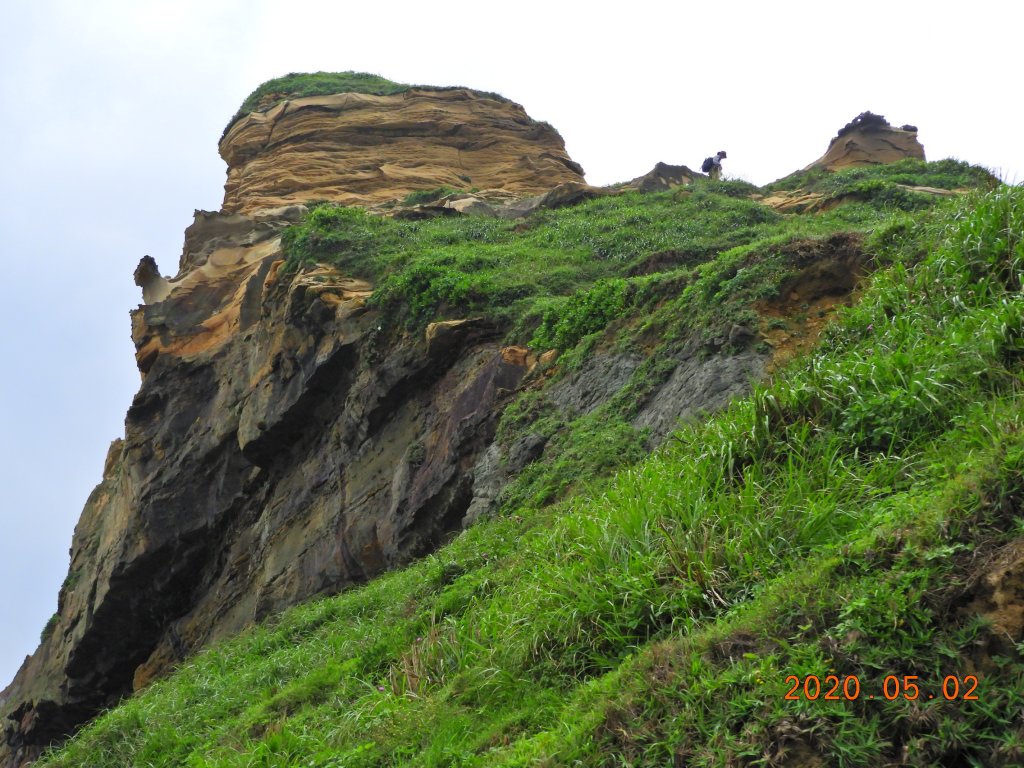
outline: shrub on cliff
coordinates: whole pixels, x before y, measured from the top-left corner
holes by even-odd
[[[350,270],[367,272],[373,268],[366,262],[366,258],[382,249],[382,239],[388,235],[388,222],[380,217],[374,216],[359,208],[349,208],[328,204],[313,207],[300,227],[289,227],[282,233],[282,248],[287,257],[287,266],[292,271],[301,265],[324,261],[343,262]]]
[[[626,309],[631,287],[627,281],[622,279],[609,279],[596,282],[592,287],[574,294],[563,305],[548,308],[543,314],[540,324],[529,345],[536,349],[566,349],[574,347],[584,336],[602,330],[613,320],[621,316]]]

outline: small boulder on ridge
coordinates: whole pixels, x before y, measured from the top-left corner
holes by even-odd
[[[925,160],[925,151],[917,136],[917,127],[907,124],[900,128],[892,127],[883,116],[866,111],[856,117],[841,129],[831,141],[826,153],[804,169],[821,168],[834,171],[845,168],[893,163],[906,158]]]

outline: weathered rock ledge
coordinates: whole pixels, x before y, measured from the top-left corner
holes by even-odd
[[[329,200],[347,205],[373,205],[400,198],[412,191],[436,188],[502,190],[523,197],[540,194],[566,182],[584,182],[582,168],[567,155],[562,138],[550,125],[532,120],[521,106],[466,89],[439,91],[414,89],[401,94],[385,96],[352,93],[298,98],[281,102],[267,111],[248,114],[231,125],[220,142],[220,153],[228,165],[223,211],[245,213],[317,200]]]

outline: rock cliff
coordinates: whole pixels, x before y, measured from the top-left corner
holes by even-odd
[[[523,349],[501,347],[488,324],[469,321],[431,329],[429,345],[419,336],[382,341],[377,314],[363,306],[373,286],[325,267],[284,275],[275,227],[288,221],[264,217],[242,230],[239,215],[199,214],[181,264],[195,266],[169,285],[166,298],[133,311],[133,334],[143,383],[127,414],[125,438],[112,444],[103,479],[87,503],[74,535],[69,575],[60,593],[57,624],[0,700],[8,718],[7,744],[18,757],[29,757],[97,711],[160,674],[203,645],[307,597],[358,582],[435,548],[446,535],[458,530],[473,498],[472,466],[492,438],[497,412],[534,361]]]
[[[38,648],[0,696],[0,767],[22,766],[100,711],[169,670],[200,648],[299,601],[354,585],[432,550],[493,506],[507,478],[543,451],[543,444],[498,445],[494,435],[501,410],[524,381],[542,387],[537,357],[525,348],[504,345],[491,323],[473,317],[434,323],[423,334],[388,331],[379,312],[366,305],[374,285],[323,264],[293,272],[283,269],[280,232],[305,214],[301,201],[317,198],[370,205],[427,186],[471,184],[525,196],[560,189],[591,195],[553,128],[534,122],[516,105],[461,90],[412,92],[388,96],[344,94],[293,99],[234,121],[220,144],[229,168],[223,211],[195,213],[175,277],[166,279],[147,256],[134,275],[148,302],[132,312],[132,331],[142,383],[126,416],[125,436],[111,444],[102,479],[86,504],[73,537],[69,573],[60,591],[57,615]],[[766,353],[710,354],[693,347],[680,357],[637,418],[656,443],[682,416],[721,406],[764,372]],[[638,354],[599,354],[549,389],[554,407],[583,414],[615,394],[643,358]]]

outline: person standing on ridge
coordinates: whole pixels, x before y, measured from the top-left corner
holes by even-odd
[[[728,156],[724,150],[718,152],[716,155],[705,159],[702,165],[702,171],[707,172],[711,180],[716,181],[720,179],[722,170],[721,161]]]

